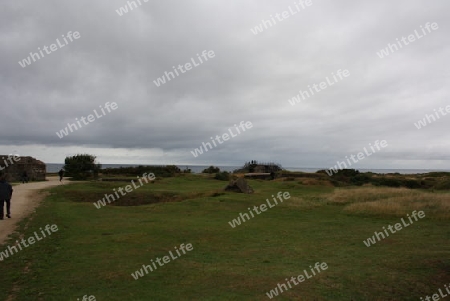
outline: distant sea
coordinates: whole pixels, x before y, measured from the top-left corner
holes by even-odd
[[[440,172],[445,171],[450,172],[450,170],[426,169],[357,169],[361,172],[370,172],[382,174],[392,173],[409,174],[413,174],[426,173],[434,171]],[[200,173],[210,166],[190,165],[176,165],[183,171],[186,167],[191,169],[192,173]],[[46,163],[47,171],[49,173],[55,173],[59,171],[64,165],[63,163]],[[291,167],[283,167],[289,171],[293,171],[308,172],[313,173],[317,171],[325,168],[313,168]],[[143,164],[102,164],[102,168],[108,168],[131,167],[138,166]],[[231,172],[243,166],[223,166],[217,165],[221,171],[226,171]]]

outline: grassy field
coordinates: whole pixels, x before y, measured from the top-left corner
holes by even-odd
[[[449,209],[450,195],[448,191],[430,192],[400,188],[361,187],[337,188],[321,185],[305,185],[297,181],[267,181],[249,180],[256,193],[250,195],[222,191],[226,182],[196,175],[185,175],[181,177],[166,178],[143,186],[105,207],[98,209],[92,204],[118,187],[126,186],[130,182],[98,182],[76,183],[55,188],[33,216],[21,223],[21,233],[25,239],[46,225],[56,224],[60,230],[0,262],[0,301],[14,295],[13,300],[81,300],[84,295],[92,295],[101,300],[270,300],[266,293],[293,276],[301,275],[317,262],[327,264],[328,268],[315,276],[289,288],[273,299],[282,300],[416,300],[436,292],[450,282],[450,242]],[[395,224],[414,210],[423,210],[426,217],[368,247],[362,242],[384,227]],[[249,213],[247,208],[263,204],[279,191],[290,193],[291,198],[234,228],[228,223],[242,213]],[[193,245],[192,250],[136,280],[130,275],[143,267],[167,255],[182,243]],[[17,239],[17,235],[0,248],[1,252]]]

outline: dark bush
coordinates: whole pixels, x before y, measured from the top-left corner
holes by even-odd
[[[412,179],[408,180],[405,180],[404,182],[404,186],[408,188],[413,189],[421,188],[421,184],[416,180],[411,180]]]
[[[283,170],[282,166],[279,164],[271,162],[266,163],[262,163],[255,160],[251,160],[250,162],[246,162],[243,167],[242,167],[238,169],[234,170],[234,173],[252,173],[257,171],[260,172],[269,173],[273,172],[275,173]]]
[[[178,167],[174,165],[160,166],[145,166],[139,165],[141,166],[131,167],[107,168],[102,170],[103,175],[116,175],[137,176],[141,176],[145,173],[153,173],[157,177],[172,177],[176,175],[181,173],[181,171]]]
[[[382,177],[373,181],[373,184],[377,186],[382,186],[395,187],[399,187],[401,186],[401,182],[399,181],[400,180],[388,178]]]
[[[78,155],[67,157],[65,159],[65,166],[64,164],[65,175],[72,178],[74,180],[85,180],[89,178],[97,178],[99,170],[101,169],[101,165],[95,162],[97,157],[92,155],[86,154],[78,154]]]
[[[425,176],[432,177],[450,177],[450,172],[432,172],[425,174]]]
[[[351,183],[357,186],[361,186],[363,185],[371,182],[371,178],[369,175],[365,174],[358,174],[350,178]]]
[[[225,171],[223,172],[216,173],[214,178],[217,180],[225,181],[229,181],[230,177],[230,173],[229,173]]]
[[[338,170],[338,172],[334,174],[333,173],[333,177],[354,177],[360,174],[361,173],[357,170],[353,169],[340,169],[342,170]]]
[[[442,181],[436,184],[433,188],[439,190],[450,190],[450,179],[448,179],[443,181]]]
[[[220,168],[218,167],[213,166],[209,166],[209,167],[203,170],[202,173],[207,173],[211,174],[214,173],[218,173],[220,172]]]
[[[352,169],[342,169],[340,170],[339,170],[335,173],[331,175],[331,177],[333,180],[349,184],[353,184],[359,181],[355,180],[352,179],[360,174],[358,170]]]

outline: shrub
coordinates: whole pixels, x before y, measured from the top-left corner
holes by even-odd
[[[217,180],[225,181],[229,181],[230,177],[230,173],[229,173],[225,171],[224,172],[220,172],[216,173],[214,178]]]
[[[219,167],[209,166],[209,167],[203,170],[202,173],[207,173],[211,174],[214,173],[218,173],[220,172],[220,168]]]
[[[95,162],[97,157],[92,155],[86,154],[78,154],[78,155],[67,157],[65,158],[65,162],[64,169],[67,176],[72,177],[73,180],[85,180],[92,177],[97,179],[99,170],[101,169],[101,165]]]
[[[411,180],[411,179],[409,180],[405,180],[404,185],[404,186],[408,188],[413,189],[421,188],[421,184],[417,181],[415,180]]]
[[[350,178],[351,183],[352,183],[357,186],[361,186],[364,184],[370,183],[371,182],[371,178],[369,175],[365,174],[358,174]]]
[[[140,166],[130,167],[111,168],[103,169],[102,172],[105,175],[115,175],[138,176],[142,176],[142,174],[150,172],[154,174],[156,178],[157,177],[172,177],[176,175],[181,173],[181,169],[174,165],[160,166],[146,166],[138,165]]]
[[[336,177],[342,176],[345,177],[353,177],[358,175],[361,173],[357,170],[353,169],[340,169],[342,170],[338,170],[338,172],[332,175]]]
[[[440,182],[433,187],[434,188],[438,190],[450,190],[450,180],[445,180],[441,182]]]
[[[384,177],[380,177],[382,178],[376,179],[373,183],[374,185],[379,186],[397,187],[399,187],[401,186],[401,182],[395,179],[388,178]]]
[[[431,177],[450,177],[450,172],[432,172],[425,174],[426,176]]]
[[[271,162],[267,163],[262,163],[255,161],[257,160],[253,160],[245,163],[244,166],[238,169],[234,170],[234,173],[252,173],[257,171],[262,172],[268,173],[275,172],[275,173],[283,170],[282,165]]]
[[[336,181],[345,183],[350,184],[360,185],[364,184],[363,179],[365,179],[366,178],[362,177],[358,170],[352,169],[342,169],[340,170],[339,170],[335,173],[331,175],[331,179]]]

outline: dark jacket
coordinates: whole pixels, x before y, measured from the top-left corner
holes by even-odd
[[[0,200],[7,200],[11,199],[11,198],[13,191],[12,186],[8,183],[5,181],[0,181]]]

